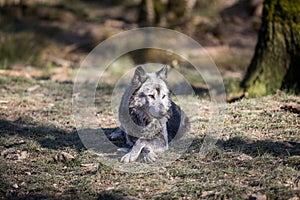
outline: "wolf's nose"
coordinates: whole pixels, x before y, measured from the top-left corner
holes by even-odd
[[[165,107],[161,104],[160,103],[159,108],[161,113],[162,111],[164,108]]]
[[[159,112],[160,116],[165,116],[167,113],[168,112],[162,111]]]

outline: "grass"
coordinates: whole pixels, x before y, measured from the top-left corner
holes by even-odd
[[[0,31],[0,38],[1,36],[0,45],[0,69],[5,69],[9,68],[11,64],[20,63],[24,64],[28,64],[30,63],[34,65],[38,63],[41,51],[41,49],[37,44],[41,44],[42,41],[37,41],[34,33],[19,33],[13,34],[1,33]]]
[[[281,110],[280,105],[291,102],[300,103],[299,97],[282,93],[257,99],[246,99],[227,105],[227,113],[224,128],[215,148],[204,158],[199,158],[198,154],[203,135],[207,126],[203,125],[208,119],[208,115],[202,114],[201,125],[195,135],[195,140],[186,153],[173,163],[160,171],[137,174],[121,172],[113,169],[99,162],[96,155],[84,148],[76,132],[71,107],[72,83],[56,83],[49,81],[0,76],[1,99],[7,102],[0,104],[0,171],[0,196],[4,199],[121,199],[125,197],[135,197],[145,199],[247,199],[255,194],[260,193],[271,199],[288,199],[300,195],[300,177],[299,173],[300,157],[299,118],[297,114]],[[98,88],[104,95],[97,95],[97,102],[105,102],[97,104],[99,111],[107,109],[108,95],[111,89],[107,88]],[[63,151],[75,157],[66,161],[53,159]],[[100,114],[99,122],[111,117],[111,113],[107,111]],[[28,88],[35,85],[41,85],[38,89],[28,92]],[[26,151],[28,155],[21,159],[16,156]],[[205,99],[202,104],[208,103]]]

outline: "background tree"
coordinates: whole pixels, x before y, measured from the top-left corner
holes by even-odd
[[[196,3],[196,0],[142,0],[139,7],[139,21],[141,25],[148,26],[152,26],[157,25],[165,27],[171,27],[173,28],[187,21],[191,18],[191,12]]]
[[[257,45],[256,46],[255,53],[247,72],[241,85],[248,92],[250,96],[258,96],[271,93],[278,89],[283,89],[292,90],[299,94],[300,82],[300,13],[300,7],[299,0],[265,0],[264,4],[262,22]]]

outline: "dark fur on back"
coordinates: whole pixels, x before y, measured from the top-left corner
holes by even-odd
[[[169,117],[167,123],[168,141],[169,142],[176,137],[176,139],[180,138],[184,133],[187,130],[182,130],[184,129],[188,129],[189,127],[189,121],[185,114],[180,108],[180,107],[176,105],[172,100],[171,102],[171,106],[168,112]]]

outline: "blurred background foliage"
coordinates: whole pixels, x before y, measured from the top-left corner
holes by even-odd
[[[23,72],[37,78],[48,78],[57,81],[72,81],[73,71],[79,67],[82,60],[92,49],[102,41],[117,33],[134,28],[149,26],[155,26],[169,28],[185,33],[203,45],[218,67],[226,82],[230,82],[227,88],[229,92],[238,87],[232,86],[232,82],[238,84],[241,80],[253,55],[261,20],[262,6],[262,0],[229,0],[225,1],[219,0],[123,0],[26,0],[0,0],[0,65],[1,73],[10,73],[15,70],[22,75]],[[176,56],[170,58],[163,53],[149,50],[141,50],[130,54],[131,63],[142,63],[155,57],[155,61],[169,64],[174,67],[184,67],[186,64]]]

